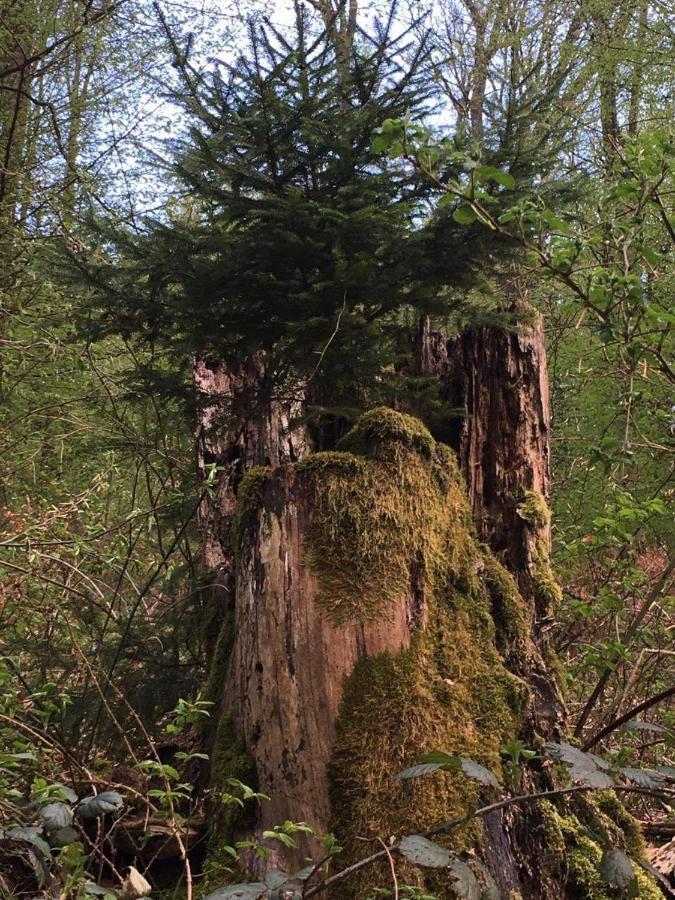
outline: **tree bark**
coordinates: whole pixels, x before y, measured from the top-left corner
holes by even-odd
[[[207,648],[212,654],[223,613],[234,608],[234,577],[232,524],[237,505],[237,489],[243,475],[254,466],[276,466],[300,459],[309,449],[308,437],[301,419],[303,408],[301,396],[274,400],[269,394],[263,355],[256,355],[233,368],[220,359],[203,357],[195,361],[193,377],[197,400],[196,445],[198,472],[203,482],[209,485],[203,496],[198,512],[198,521],[202,559],[207,575],[211,604],[205,631]]]
[[[472,329],[449,341],[439,332],[433,331],[427,316],[421,320],[413,351],[413,372],[419,376],[438,376],[442,400],[462,410],[461,416],[433,429],[456,450],[465,480],[474,520],[479,534],[516,578],[522,591],[536,601],[538,617],[549,616],[554,597],[536,589],[538,559],[542,551],[549,554],[551,538],[548,506],[550,502],[550,414],[546,352],[542,319],[538,315],[532,324],[522,324],[514,331],[488,327]]]
[[[202,398],[199,437],[202,471],[215,461],[224,467],[201,515],[205,558],[219,575],[231,609],[214,654],[211,682],[217,726],[211,749],[211,787],[218,793],[237,777],[271,797],[238,816],[213,810],[210,855],[217,864],[220,845],[240,840],[263,842],[269,854],[245,853],[241,861],[252,881],[274,868],[291,873],[322,854],[317,838],[301,836],[292,848],[262,836],[286,820],[308,822],[317,835],[333,832],[344,849],[338,867],[368,855],[368,841],[420,832],[478,805],[480,788],[458,772],[402,782],[395,775],[424,753],[439,749],[476,759],[505,779],[500,747],[516,739],[530,746],[562,735],[564,709],[545,639],[545,623],[558,591],[549,565],[549,415],[543,334],[540,321],[511,333],[490,329],[473,330],[450,343],[424,319],[416,339],[413,367],[418,376],[438,377],[442,398],[463,406],[465,418],[438,427],[457,447],[459,461],[412,416],[384,409],[367,412],[334,452],[309,454],[305,431],[293,429],[290,407],[267,407],[264,416],[234,414],[240,399],[250,404],[250,384],[263,375],[258,358],[233,374],[202,360],[194,373]],[[552,807],[499,810],[453,838],[491,896],[592,897],[580,886],[588,855],[600,858],[609,813],[587,806],[566,809],[567,820]],[[336,885],[331,899],[360,900],[390,881],[388,866],[374,867]],[[448,873],[418,869],[398,860],[399,882],[413,884],[444,898],[454,896]],[[523,775],[522,790],[551,787],[549,769]],[[582,850],[573,843],[578,832],[590,835]]]
[[[220,726],[211,754],[217,784],[223,786],[229,777],[244,778],[252,757],[258,789],[269,796],[246,821],[230,826],[229,840],[256,840],[284,820],[309,822],[318,834],[335,831],[351,860],[363,849],[357,837],[423,829],[433,818],[466,809],[474,796],[472,787],[453,785],[438,803],[434,786],[426,782],[403,787],[395,775],[424,751],[461,748],[498,768],[500,743],[519,731],[530,692],[525,680],[508,668],[507,657],[531,655],[527,608],[508,575],[471,537],[468,510],[458,470],[449,453],[413,418],[382,409],[367,414],[339,453],[315,453],[299,464],[254,471],[241,485],[236,530],[236,583],[233,628],[229,629],[219,712]],[[504,895],[519,888],[518,851],[508,833],[506,816],[489,816],[483,824],[486,848],[482,858]],[[270,869],[295,870],[319,850],[316,841],[301,838],[294,849],[269,840],[267,859],[252,853],[244,859],[251,877],[260,878]],[[333,897],[362,898],[383,876],[377,870],[364,882],[339,887]],[[444,685],[440,697],[429,697],[426,678]],[[446,578],[457,581],[457,593],[446,594]],[[500,616],[510,621],[499,636],[495,633]],[[370,578],[369,565],[389,578]],[[372,614],[359,605],[362,596],[373,606]],[[444,547],[441,561],[434,562],[436,548]],[[364,530],[354,543],[351,528]],[[338,607],[325,600],[334,591]],[[457,620],[450,610],[458,602]]]

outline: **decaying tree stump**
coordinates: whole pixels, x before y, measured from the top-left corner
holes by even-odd
[[[451,341],[432,329],[428,317],[422,318],[413,351],[414,374],[439,378],[443,399],[464,411],[447,430],[447,439],[457,452],[478,533],[515,577],[524,593],[534,599],[539,618],[549,616],[558,598],[554,580],[547,581],[546,562],[550,548],[550,413],[545,342],[542,319],[530,311],[531,322],[511,331],[492,327],[472,328]]]
[[[464,813],[485,798],[485,789],[459,771],[401,783],[396,774],[436,748],[475,759],[505,779],[501,748],[507,741],[559,737],[563,711],[552,661],[541,650],[542,632],[557,590],[549,566],[548,412],[541,333],[466,335],[451,345],[423,323],[418,340],[425,373],[434,372],[469,414],[456,435],[459,460],[414,417],[386,409],[370,410],[332,452],[308,453],[304,430],[293,431],[290,408],[259,414],[237,429],[226,415],[221,428],[212,398],[237,397],[249,373],[232,378],[216,367],[196,372],[202,398],[201,465],[230,463],[201,514],[206,554],[223,577],[228,601],[220,607],[221,625],[207,692],[216,704],[211,749],[211,788],[227,792],[229,778],[239,779],[271,797],[239,814],[234,806],[213,810],[209,859],[214,880],[230,860],[219,848],[240,839],[262,841],[263,833],[286,820],[308,822],[318,835],[333,832],[344,849],[344,864],[364,856],[380,838],[414,833]],[[602,856],[601,834],[613,827],[620,845],[623,832],[610,822],[619,813],[599,803],[580,810],[541,805],[524,812],[495,813],[454,833],[449,845],[464,851],[491,897],[603,897],[588,860]],[[254,879],[270,869],[296,870],[319,851],[316,839],[302,837],[293,848],[267,839],[268,858],[250,852],[242,861]],[[388,884],[387,869],[375,866],[340,884],[331,897],[364,900],[376,886]],[[401,864],[400,881],[425,887],[440,898],[454,896],[449,874]],[[542,770],[536,783],[547,785],[549,776]]]

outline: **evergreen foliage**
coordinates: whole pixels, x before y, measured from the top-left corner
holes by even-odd
[[[316,23],[299,8],[295,28],[290,36],[250,23],[246,48],[233,65],[219,67],[211,77],[190,80],[179,100],[195,118],[188,138],[174,147],[179,157],[175,169],[184,195],[164,220],[148,221],[145,235],[104,234],[116,244],[116,250],[102,242],[99,252],[74,256],[93,288],[87,327],[97,336],[113,332],[167,342],[180,353],[213,355],[232,364],[262,350],[275,385],[314,375],[330,384],[331,395],[366,389],[385,370],[393,371],[401,331],[415,319],[404,311],[446,311],[449,304],[442,287],[460,267],[446,259],[438,266],[433,236],[419,227],[429,189],[401,166],[384,161],[371,147],[373,134],[384,119],[403,114],[418,118],[428,110],[431,89],[425,74],[426,45],[407,34],[394,37],[386,27],[355,38],[347,67],[338,64],[338,49],[328,29],[317,34]]]

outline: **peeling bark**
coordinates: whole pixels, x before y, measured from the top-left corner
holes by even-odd
[[[457,452],[478,534],[514,576],[522,593],[532,604],[535,619],[533,630],[536,652],[527,663],[527,677],[535,688],[535,703],[530,731],[553,736],[562,732],[564,705],[556,681],[541,654],[547,655],[546,625],[559,597],[548,559],[551,543],[549,508],[551,489],[550,466],[550,410],[546,349],[542,317],[537,315],[531,324],[522,323],[515,332],[492,327],[470,329],[455,339],[447,340],[443,334],[432,329],[428,317],[422,317],[413,348],[413,370],[416,375],[439,378],[441,399],[463,409],[463,415],[444,425],[438,437],[449,442]],[[535,311],[527,310],[532,319]]]
[[[550,550],[550,523],[527,521],[522,512],[523,501],[530,491],[550,502],[550,415],[546,353],[542,321],[539,317],[533,325],[521,325],[515,333],[488,327],[469,330],[450,342],[440,333],[432,330],[427,317],[421,321],[414,347],[415,373],[427,377],[435,375],[440,379],[442,397],[463,409],[463,417],[448,425],[448,440],[456,450],[465,479],[475,523],[479,534],[514,575],[522,589],[531,594],[532,563],[537,541]],[[540,616],[548,615],[550,610],[538,609]]]
[[[232,369],[222,359],[200,358],[195,363],[193,377],[197,398],[196,444],[198,470],[202,480],[207,480],[212,466],[217,468],[210,493],[205,494],[198,512],[202,557],[215,595],[221,595],[228,602],[233,597],[232,523],[237,503],[236,497],[238,484],[245,472],[257,465],[275,466],[296,461],[307,453],[309,445],[306,430],[300,422],[303,406],[301,394],[287,399],[270,399],[263,356],[259,353]]]

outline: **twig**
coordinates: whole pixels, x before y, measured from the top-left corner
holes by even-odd
[[[383,840],[378,837],[377,840],[382,845],[383,849],[387,856],[390,866],[391,871],[394,895],[394,900],[399,900],[399,895],[398,884],[395,865],[391,852]]]
[[[556,798],[564,796],[598,790],[598,788],[585,785],[576,786],[507,798],[470,812],[460,817],[438,825],[422,833],[427,837],[449,832],[475,818],[482,818],[494,812],[516,805],[520,805],[539,800]],[[381,850],[347,867],[314,887],[307,892],[307,897],[315,896],[348,877],[373,863],[386,858],[391,850],[398,850],[400,842],[391,847],[389,851]],[[675,794],[675,792],[664,790],[658,792],[648,789],[630,786],[616,785],[611,789],[617,792],[632,793],[653,797]]]
[[[321,365],[325,355],[332,342],[338,333],[341,319],[345,311],[346,307],[347,298],[345,289],[342,307],[338,315],[334,330],[321,352],[317,363],[314,369],[305,383],[306,386],[314,377],[317,373]]]
[[[615,719],[589,739],[582,745],[582,749],[585,753],[593,747],[609,734],[617,729],[640,713],[669,698],[675,694],[675,684],[659,693],[650,697],[633,707],[626,713]]]

